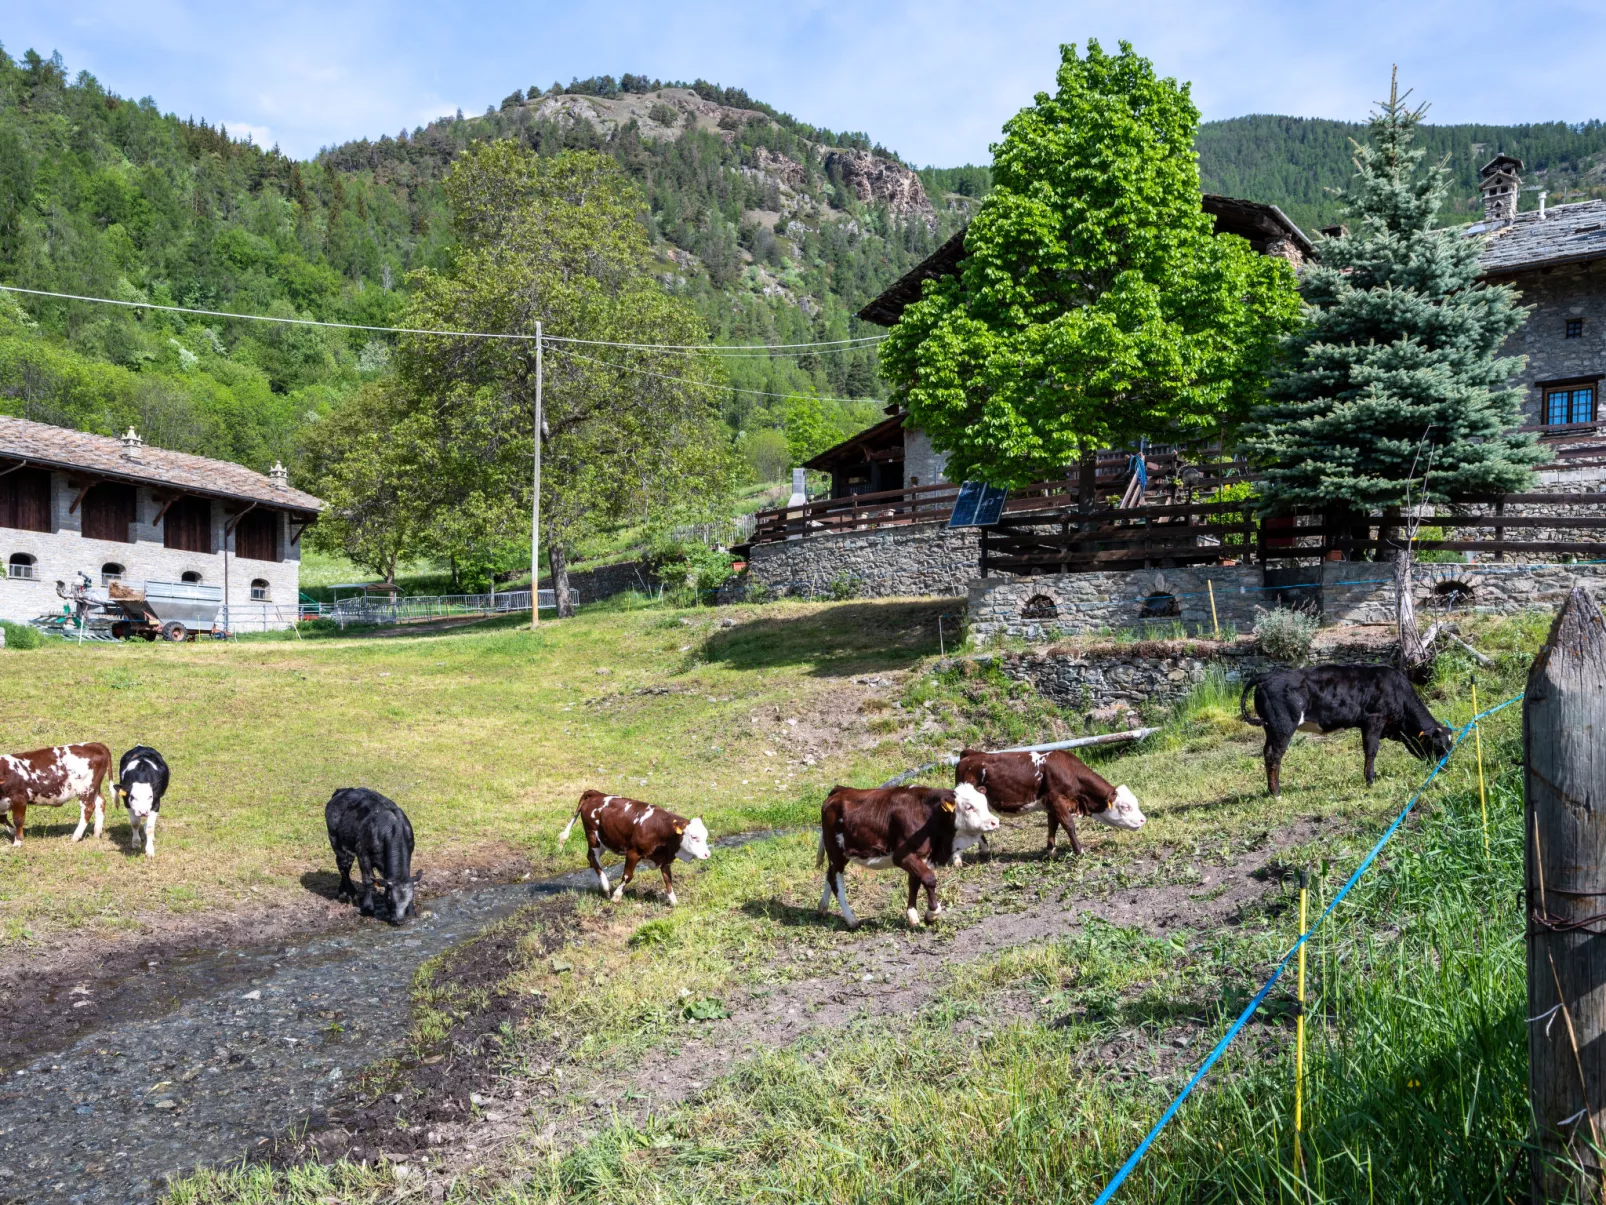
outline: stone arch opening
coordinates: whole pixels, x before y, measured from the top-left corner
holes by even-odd
[[[36,559],[33,555],[21,552],[12,554],[9,558],[7,566],[7,576],[16,579],[26,579],[33,580],[36,576],[37,564]]]
[[[1453,609],[1472,606],[1476,599],[1476,591],[1472,584],[1458,579],[1452,579],[1436,582],[1431,597],[1433,605],[1447,609]]]
[[[1029,620],[1050,620],[1058,617],[1057,605],[1053,599],[1043,594],[1037,594],[1028,599],[1021,611],[1021,618]]]
[[[1167,592],[1158,591],[1151,593],[1142,600],[1139,610],[1139,619],[1176,617],[1181,614],[1180,604],[1175,596]]]

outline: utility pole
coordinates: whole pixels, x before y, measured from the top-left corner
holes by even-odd
[[[1532,1162],[1532,1202],[1599,1200],[1602,1187],[1601,1148],[1606,1121],[1606,991],[1606,943],[1602,943],[1602,900],[1606,898],[1606,821],[1600,817],[1601,789],[1606,773],[1606,621],[1586,590],[1575,587],[1561,608],[1527,679],[1524,714],[1529,1089],[1535,1141]]]
[[[542,323],[536,320],[535,327],[536,365],[535,384],[532,511],[531,578],[532,630],[539,626],[539,528],[543,415],[543,344]]]

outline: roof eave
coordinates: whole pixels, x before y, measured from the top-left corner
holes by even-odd
[[[1606,259],[1606,246],[1584,252],[1509,265],[1503,265],[1481,269],[1481,274],[1485,279],[1500,276],[1515,276],[1543,270]]]
[[[164,489],[183,494],[237,502],[242,502],[316,516],[322,514],[323,506],[321,500],[310,506],[297,503],[287,499],[271,499],[227,491],[180,485],[155,479],[148,475],[123,473],[33,454],[0,449],[0,459],[19,461],[28,465],[103,479],[119,481],[155,489]]]

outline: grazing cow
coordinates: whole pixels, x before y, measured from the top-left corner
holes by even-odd
[[[131,830],[131,848],[137,848],[142,824],[145,857],[154,857],[154,834],[161,803],[169,784],[169,768],[159,752],[145,745],[138,745],[126,752],[120,759],[118,781],[114,790],[127,808]]]
[[[657,806],[633,799],[589,789],[582,794],[575,814],[558,838],[560,846],[567,841],[577,819],[582,822],[588,847],[588,859],[603,894],[618,902],[632,880],[638,862],[645,860],[660,869],[669,906],[677,904],[671,870],[674,859],[705,860],[710,856],[707,828],[701,818],[686,819]],[[610,881],[599,860],[602,848],[625,857],[621,883],[610,891]]]
[[[1045,810],[1048,822],[1046,856],[1053,857],[1058,827],[1063,826],[1077,855],[1083,852],[1074,826],[1078,814],[1116,828],[1136,830],[1146,822],[1137,799],[1127,786],[1113,786],[1068,751],[992,753],[965,749],[956,768],[956,783],[967,783],[985,794],[992,809],[1008,815]]]
[[[928,907],[927,922],[932,924],[941,913],[931,862],[944,863],[997,827],[1000,820],[988,810],[986,797],[965,783],[952,790],[918,787],[858,789],[835,786],[822,807],[817,867],[828,862],[819,913],[825,915],[834,892],[850,931],[859,923],[846,898],[844,872],[849,861],[870,869],[898,868],[908,873],[907,919],[912,928],[921,924],[916,907],[920,888],[925,888]]]
[[[1280,765],[1295,731],[1324,733],[1359,727],[1362,735],[1365,781],[1369,787],[1375,782],[1374,760],[1382,737],[1400,741],[1417,758],[1443,757],[1453,747],[1453,730],[1431,715],[1402,671],[1383,665],[1329,665],[1277,671],[1245,685],[1240,700],[1241,716],[1246,722],[1266,730],[1263,754],[1269,795],[1280,795]],[[1246,701],[1253,690],[1257,716],[1249,715]]]
[[[342,788],[334,792],[326,806],[326,827],[341,877],[338,898],[344,900],[358,899],[362,916],[378,915],[397,926],[413,911],[415,885],[420,877],[410,870],[415,837],[409,820],[400,807],[383,795],[366,788]],[[360,899],[349,875],[354,858],[358,862],[363,883]],[[384,889],[381,908],[375,904],[375,882]]]
[[[58,806],[75,799],[80,805],[80,818],[72,839],[76,842],[84,836],[93,809],[94,836],[101,837],[104,823],[104,798],[101,787],[109,772],[111,761],[109,748],[99,743],[85,743],[41,749],[18,754],[0,755],[0,814],[10,813],[14,847],[22,844],[26,812],[29,805]]]

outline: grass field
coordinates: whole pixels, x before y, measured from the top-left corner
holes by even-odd
[[[855,677],[901,672],[935,649],[937,603],[863,603],[838,608],[789,603],[756,610],[593,610],[533,633],[509,621],[451,635],[168,645],[77,646],[51,642],[36,650],[0,650],[0,750],[17,751],[62,742],[104,741],[115,755],[140,740],[163,750],[175,774],[162,811],[154,863],[129,854],[126,816],[109,814],[106,839],[70,844],[77,809],[32,808],[24,847],[0,846],[0,940],[15,942],[80,928],[114,930],[184,912],[291,904],[306,893],[301,876],[331,867],[321,808],[336,786],[366,784],[397,799],[415,824],[426,885],[432,867],[521,860],[537,871],[576,864],[576,847],[557,855],[554,838],[585,786],[627,792],[706,819],[714,834],[803,821],[834,779],[863,782],[906,765],[906,735],[861,713],[860,703],[889,689],[854,683]]]
[[[820,884],[807,832],[724,851],[685,884],[672,914],[650,890],[611,906],[591,895],[578,901],[580,933],[558,956],[515,959],[501,990],[542,1003],[494,1061],[502,1108],[522,1117],[520,1133],[493,1154],[415,1159],[405,1174],[344,1164],[203,1174],[175,1189],[175,1202],[380,1201],[422,1192],[421,1172],[453,1201],[937,1201],[1086,1202],[1094,1196],[1294,938],[1293,868],[1309,866],[1319,909],[1426,773],[1396,745],[1385,745],[1377,789],[1362,787],[1356,736],[1298,739],[1285,764],[1283,798],[1264,798],[1257,737],[1236,719],[1236,692],[1210,682],[1142,750],[1099,758],[1104,774],[1135,789],[1151,821],[1140,833],[1089,833],[1087,857],[1042,863],[1038,823],[1012,825],[995,860],[941,875],[950,917],[934,935],[907,936],[893,876],[853,873],[849,890],[866,925],[856,934],[812,915]],[[1487,856],[1470,747],[1458,753],[1408,825],[1313,946],[1304,1164],[1292,1157],[1292,980],[1286,980],[1122,1192],[1120,1202],[1504,1201],[1527,1133],[1521,928],[1520,708],[1509,708],[1486,726],[1490,850]],[[896,711],[926,716],[934,743],[1061,724],[1047,707],[980,667],[904,680]],[[1546,623],[1533,617],[1483,626],[1472,638],[1499,663],[1480,683],[1487,702],[1517,691]],[[798,621],[767,609],[726,637],[703,672],[775,673],[767,625]],[[1466,662],[1446,656],[1428,696],[1436,715],[1458,725],[1470,717]],[[418,1051],[449,1049],[454,1014],[424,976],[418,988]],[[890,730],[880,765],[912,756],[920,742]],[[654,1071],[694,1080],[690,1093],[655,1098]],[[1127,899],[1158,901],[1160,910],[1119,920]],[[417,1101],[398,1091],[395,1125],[405,1130]],[[853,994],[883,980],[897,990],[877,998]],[[845,609],[799,612],[817,625]],[[804,815],[818,794],[774,816]],[[535,950],[542,920],[532,915],[527,948]],[[1020,936],[990,947],[988,932]]]

